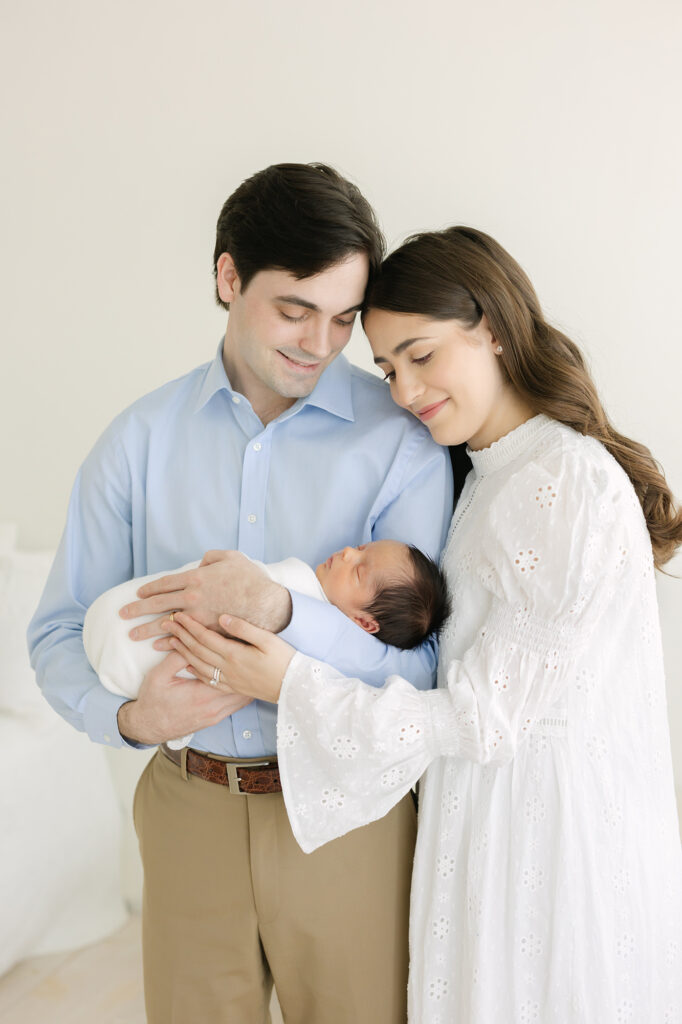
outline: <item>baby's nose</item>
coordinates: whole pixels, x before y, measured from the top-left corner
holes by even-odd
[[[355,553],[355,548],[348,546],[343,549],[342,556],[345,561],[347,561],[352,558]]]

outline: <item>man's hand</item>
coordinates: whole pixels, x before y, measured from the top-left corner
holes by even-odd
[[[159,614],[160,618],[134,628],[129,635],[135,640],[164,635],[165,631],[161,624],[171,611],[184,611],[206,627],[216,629],[220,615],[224,613],[234,614],[272,632],[279,632],[289,623],[291,616],[291,599],[288,590],[268,578],[262,571],[239,551],[208,551],[198,568],[182,573],[171,574],[149,583],[139,589],[138,595],[141,599],[124,607],[120,612],[123,618],[132,619],[142,615]],[[156,648],[170,650],[165,639],[155,644]]]
[[[120,734],[128,740],[149,745],[155,745],[214,725],[251,702],[251,698],[236,694],[227,694],[196,679],[189,679],[176,675],[189,664],[179,653],[172,653],[150,671],[143,681],[137,698],[122,705],[117,715]]]

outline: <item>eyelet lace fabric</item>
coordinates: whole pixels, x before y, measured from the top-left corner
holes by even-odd
[[[295,835],[306,852],[384,815],[421,777],[419,831],[413,879],[409,1008],[411,1024],[586,1024],[621,1021],[682,1021],[682,869],[666,712],[662,656],[651,550],[640,507],[623,472],[598,443],[540,416],[483,452],[472,452],[473,471],[463,491],[442,561],[453,595],[453,613],[442,634],[437,689],[423,694],[399,677],[390,677],[381,691],[341,676],[331,667],[296,654],[285,677],[279,708],[278,749],[284,794]]]

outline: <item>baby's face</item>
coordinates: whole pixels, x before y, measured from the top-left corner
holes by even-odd
[[[409,572],[409,555],[407,546],[399,541],[383,540],[353,547],[346,547],[316,567],[315,573],[329,601],[369,632],[376,632],[379,626],[365,611],[379,588],[391,580],[399,578]]]

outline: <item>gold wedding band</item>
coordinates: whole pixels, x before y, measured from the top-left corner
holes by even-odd
[[[170,622],[174,622],[175,609],[170,613],[169,620],[170,618]]]

